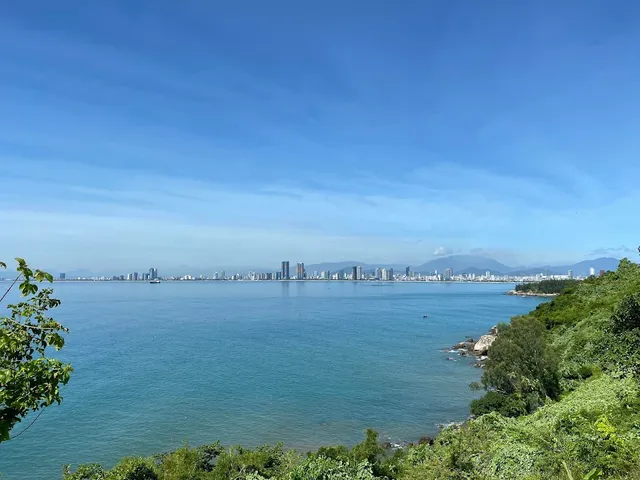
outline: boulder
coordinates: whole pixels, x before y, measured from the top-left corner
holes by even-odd
[[[482,335],[479,340],[474,346],[473,350],[475,354],[480,355],[486,355],[489,348],[496,339],[497,337],[494,335]]]
[[[490,331],[489,331],[491,335],[497,336],[498,334],[498,329],[497,325],[493,325],[495,326],[491,327]]]

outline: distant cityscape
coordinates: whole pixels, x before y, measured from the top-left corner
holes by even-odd
[[[495,274],[488,270],[484,274],[468,273],[456,274],[452,268],[448,268],[441,272],[421,273],[413,272],[409,265],[401,272],[397,272],[392,268],[378,268],[366,271],[359,265],[333,272],[328,270],[308,272],[304,263],[296,263],[295,275],[291,275],[290,261],[282,261],[279,270],[272,272],[253,272],[228,274],[224,271],[216,272],[209,276],[203,275],[159,276],[157,269],[152,267],[148,272],[141,273],[137,272],[111,276],[69,277],[64,273],[59,273],[58,280],[63,281],[117,281],[138,282],[151,281],[155,283],[161,281],[380,281],[389,282],[393,281],[426,282],[507,282],[512,283],[538,281],[549,279],[582,279],[587,277],[573,274],[572,270],[568,270],[566,274],[547,274],[543,272],[532,275],[511,275]],[[592,267],[589,271],[589,276],[595,276],[597,271]],[[605,270],[599,270],[598,275],[604,276]]]

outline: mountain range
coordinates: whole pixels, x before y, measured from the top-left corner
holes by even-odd
[[[570,270],[576,275],[581,276],[588,275],[590,268],[594,268],[596,272],[600,270],[616,270],[620,259],[609,257],[602,257],[591,260],[587,260],[573,264],[563,265],[552,265],[528,267],[511,267],[487,257],[470,255],[453,255],[435,259],[417,266],[411,266],[404,264],[367,264],[362,262],[354,261],[313,264],[305,266],[307,272],[328,270],[332,272],[343,271],[350,271],[353,266],[361,266],[364,272],[372,271],[378,268],[392,268],[399,273],[409,266],[412,272],[427,274],[437,271],[441,273],[448,268],[452,269],[455,274],[469,273],[484,274],[488,271],[496,275],[533,275],[538,273],[557,274],[566,274]]]
[[[609,257],[604,257],[587,260],[573,264],[559,265],[529,266],[509,266],[488,257],[472,255],[452,255],[438,258],[419,265],[397,264],[370,264],[355,260],[336,262],[309,264],[305,265],[306,271],[311,273],[325,271],[337,272],[342,271],[349,273],[354,266],[361,266],[364,272],[371,273],[378,268],[392,268],[399,273],[403,272],[408,265],[412,272],[427,274],[437,271],[442,274],[447,268],[452,268],[454,274],[466,273],[470,274],[483,275],[488,271],[496,275],[510,274],[515,275],[533,275],[538,273],[559,274],[566,274],[570,269],[576,276],[584,276],[589,274],[589,269],[594,268],[596,272],[600,270],[616,270],[620,259]],[[279,263],[269,268],[258,268],[249,266],[205,267],[195,267],[183,266],[179,271],[159,269],[161,276],[180,275],[188,274],[197,275],[203,274],[210,275],[214,272],[245,273],[250,271],[261,272],[274,272],[280,268]],[[80,277],[109,276],[116,274],[126,274],[130,272],[103,272],[86,269],[70,269],[66,271],[68,278]],[[5,271],[0,271],[0,277],[12,278],[13,274],[10,269]],[[296,263],[291,261],[290,268],[291,275],[295,275]],[[56,276],[59,272],[55,269],[45,269]]]

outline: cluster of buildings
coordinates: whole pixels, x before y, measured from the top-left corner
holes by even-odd
[[[74,280],[97,281],[145,281],[156,280],[160,278],[158,275],[158,269],[151,267],[148,273],[144,272],[144,273],[133,272],[126,275],[116,275],[109,277],[105,276],[95,277],[67,277],[66,273],[60,273],[58,279],[63,281],[66,280]]]
[[[305,268],[304,263],[297,263],[294,273],[291,270],[289,261],[282,261],[279,270],[274,272],[249,272],[245,274],[238,273],[227,275],[225,271],[217,272],[210,276],[201,275],[197,276],[188,275],[163,277],[163,280],[212,280],[245,281],[335,280],[362,281],[410,281],[415,282],[426,281],[487,282],[518,282],[539,281],[547,279],[579,279],[585,277],[575,276],[570,269],[566,275],[560,275],[539,273],[534,275],[509,275],[493,274],[488,270],[484,274],[468,273],[455,274],[452,268],[447,268],[441,274],[437,271],[428,274],[412,272],[408,265],[403,272],[394,272],[394,268],[378,268],[374,270],[366,271],[359,265],[333,272],[328,270],[308,272]],[[135,272],[123,275],[109,277],[73,278],[73,280],[102,281],[147,281],[159,279],[158,270],[150,267],[148,274]],[[61,272],[58,279],[66,280],[67,276]],[[595,276],[595,268],[590,268],[590,276]],[[600,270],[598,275],[603,275],[604,271]]]

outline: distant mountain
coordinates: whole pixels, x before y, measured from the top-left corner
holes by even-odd
[[[440,274],[448,268],[452,268],[454,273],[477,273],[484,274],[487,270],[496,274],[509,272],[511,268],[495,260],[486,257],[470,255],[454,255],[445,257],[438,258],[413,268],[411,270],[420,273],[432,273],[437,270]]]
[[[516,275],[534,275],[540,273],[554,274],[558,275],[567,274],[570,269],[575,276],[587,276],[590,272],[590,268],[594,268],[596,274],[601,270],[609,271],[610,270],[616,270],[620,260],[609,257],[603,257],[590,260],[588,260],[569,265],[551,266],[550,265],[537,267],[521,268],[510,271],[509,274]]]
[[[454,271],[457,274],[474,274],[477,276],[484,276],[488,270],[479,268],[473,267],[468,267],[456,272]],[[491,274],[498,275],[502,275],[506,273],[502,271],[490,270],[489,270]]]
[[[355,266],[360,266],[364,272],[370,273],[374,271],[378,268],[392,268],[398,272],[402,271],[409,265],[403,264],[369,264],[357,261],[344,261],[342,262],[336,262],[313,264],[305,265],[306,272],[311,272],[318,271],[316,272],[329,271],[333,273],[341,271],[347,272],[351,272],[351,269]]]
[[[603,257],[567,265],[551,265],[531,267],[510,267],[488,257],[469,255],[454,255],[438,258],[417,266],[404,264],[369,264],[355,260],[347,261],[312,264],[304,265],[308,273],[327,271],[334,273],[340,271],[350,273],[353,266],[361,266],[364,272],[371,273],[378,268],[393,268],[396,273],[403,273],[406,267],[410,266],[410,271],[423,274],[432,273],[436,270],[441,274],[448,268],[452,268],[455,274],[470,274],[483,275],[488,271],[496,275],[506,274],[515,275],[534,275],[539,273],[556,274],[567,274],[569,269],[577,276],[585,276],[589,274],[589,269],[594,268],[596,275],[601,270],[616,270],[619,263],[618,259],[610,257]],[[245,273],[250,271],[263,272],[273,272],[281,270],[278,263],[270,268],[262,268],[243,266],[234,266],[203,268],[187,266],[164,270],[160,268],[160,275],[164,276],[189,274],[196,275],[202,274],[209,275],[216,271],[220,272],[224,271],[228,274],[239,273]],[[66,271],[67,278],[122,274],[126,275],[130,271],[112,272],[99,272],[86,269],[71,269]],[[15,275],[10,269],[2,272],[2,277],[9,278]],[[290,273],[295,276],[296,262],[290,262]],[[44,269],[58,277],[58,269]],[[143,273],[148,270],[136,270]]]

